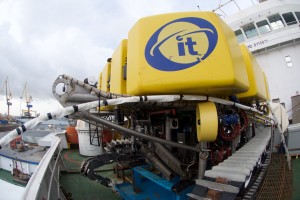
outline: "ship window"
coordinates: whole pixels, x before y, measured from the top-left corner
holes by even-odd
[[[285,60],[288,68],[289,66],[289,68],[292,67],[293,67],[293,65],[292,61],[291,56],[287,55],[289,56],[285,56]]]
[[[258,35],[257,29],[256,28],[252,22],[251,24],[249,24],[243,27],[243,29],[245,33],[247,38],[250,38]]]
[[[271,29],[267,21],[268,20],[265,20],[261,21],[256,23],[256,24],[258,28],[259,32],[263,34],[271,31]]]
[[[279,14],[275,14],[277,15],[269,16],[268,18],[271,26],[273,30],[279,29],[284,27],[283,21],[280,15]]]
[[[282,14],[283,17],[285,21],[288,26],[290,25],[297,24],[297,22],[292,12],[288,12],[290,13],[286,13]]]
[[[297,17],[299,22],[300,22],[300,12],[295,12],[296,16]]]
[[[273,100],[272,98],[272,103],[280,103],[280,99],[278,98],[274,98]]]
[[[241,30],[240,29],[235,31],[234,32],[236,37],[239,43],[245,41],[245,39]]]

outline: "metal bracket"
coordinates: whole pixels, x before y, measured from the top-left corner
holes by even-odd
[[[197,179],[196,182],[196,184],[204,187],[210,188],[210,189],[232,193],[238,194],[237,193],[239,192],[239,188],[229,185],[220,183],[219,183],[208,181],[201,179]]]

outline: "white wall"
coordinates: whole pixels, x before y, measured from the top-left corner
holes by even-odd
[[[296,95],[297,90],[300,94],[300,43],[292,45],[286,47],[274,49],[274,50],[255,55],[260,65],[265,72],[267,76],[269,84],[271,99],[280,98],[280,101],[285,103],[287,111],[291,109],[291,97]],[[293,67],[289,68],[286,63],[285,56],[291,56]],[[289,111],[288,116],[292,115]]]
[[[8,158],[0,156],[0,168],[5,170],[13,172],[12,171],[13,167],[12,160]]]

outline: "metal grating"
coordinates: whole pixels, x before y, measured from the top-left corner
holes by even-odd
[[[281,199],[287,200],[292,199],[293,183],[293,176],[292,169],[290,170],[287,163],[285,155],[281,154],[272,154],[272,157],[271,162],[268,168],[267,173],[261,187],[256,199],[259,200],[283,200]]]

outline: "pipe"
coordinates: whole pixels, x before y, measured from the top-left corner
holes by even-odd
[[[93,86],[90,85],[76,79],[64,74],[64,75],[59,76],[64,79],[68,80],[75,83],[84,88],[87,90],[92,91],[101,96],[107,98],[117,98],[124,97],[128,97],[131,95],[122,94],[118,94],[106,92],[98,89]]]
[[[91,94],[73,94],[69,96],[68,96],[66,100],[67,101],[72,102],[83,103],[87,102],[96,101],[98,100],[98,97]]]
[[[175,147],[193,151],[200,153],[204,152],[202,150],[202,149],[186,145],[180,144],[175,142],[169,141],[156,137],[144,134],[142,134],[138,132],[113,123],[106,120],[100,118],[89,113],[85,112],[84,114],[83,112],[83,117],[87,119],[103,125],[115,130],[116,130],[122,133],[137,137],[145,139],[151,141]]]
[[[165,130],[166,140],[171,141],[172,136],[171,133],[171,119],[168,115],[165,119]]]
[[[203,177],[206,170],[206,164],[207,164],[205,159],[201,159],[200,155],[199,157],[199,161],[198,172],[198,179],[201,179]],[[201,148],[206,149],[207,147],[207,146],[206,142],[201,142],[200,145]]]
[[[154,111],[149,113],[150,116],[153,115],[170,114],[175,115],[176,114],[176,110],[174,109],[165,109],[167,110]]]

